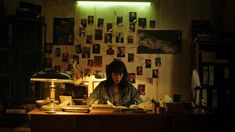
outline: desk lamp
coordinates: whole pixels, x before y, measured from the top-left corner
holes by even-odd
[[[47,104],[42,106],[41,109],[43,111],[47,111],[51,113],[62,110],[56,103],[55,98],[55,83],[73,83],[73,81],[70,76],[64,73],[51,70],[50,71],[40,72],[37,73],[32,76],[31,81],[48,82],[50,82],[50,92],[49,101],[51,101]]]

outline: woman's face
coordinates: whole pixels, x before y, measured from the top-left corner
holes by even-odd
[[[123,75],[123,73],[114,73],[114,72],[110,75],[112,75],[112,77],[114,84],[119,84],[122,79]]]

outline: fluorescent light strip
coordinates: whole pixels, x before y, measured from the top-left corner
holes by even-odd
[[[83,5],[90,6],[88,5],[97,6],[102,6],[100,5],[105,6],[103,5],[110,6],[150,6],[151,4],[151,2],[122,2],[114,1],[116,2],[112,1],[77,1],[78,6],[79,5]]]

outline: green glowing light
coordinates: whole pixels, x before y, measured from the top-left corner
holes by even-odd
[[[110,1],[77,1],[78,6],[79,5],[83,5],[90,6],[88,5],[93,6],[150,6],[151,4],[151,2],[126,2]]]

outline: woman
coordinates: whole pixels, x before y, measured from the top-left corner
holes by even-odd
[[[94,103],[96,101],[98,101],[99,104],[107,104],[107,100],[108,101],[114,105],[119,106],[126,106],[128,107],[133,104],[139,104],[141,101],[138,90],[128,81],[128,73],[125,65],[122,61],[118,60],[114,60],[108,65],[106,73],[107,73],[107,79],[104,81],[100,82],[100,83],[89,97],[87,101],[87,104],[90,105]]]

